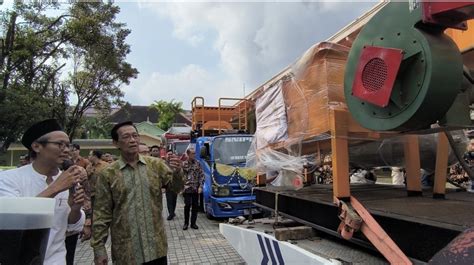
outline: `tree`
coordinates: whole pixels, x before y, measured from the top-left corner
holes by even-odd
[[[130,78],[136,78],[138,71],[126,61],[126,57],[130,50],[130,46],[124,41],[131,31],[124,28],[125,24],[114,22],[116,15],[120,12],[120,8],[110,3],[104,4],[97,2],[79,2],[71,8],[70,12],[73,18],[67,24],[68,32],[72,35],[71,42],[73,47],[71,51],[74,61],[74,69],[65,85],[75,94],[77,101],[69,115],[66,124],[66,130],[72,138],[76,129],[80,126],[83,114],[90,106],[103,111],[109,111],[112,105],[122,105],[123,93],[120,88],[123,84],[129,84]]]
[[[62,28],[65,16],[51,18],[41,14],[48,8],[57,8],[57,4],[51,3],[34,2],[30,4],[24,4],[16,0],[13,10],[1,12],[0,23],[0,31],[2,35],[3,42],[0,59],[0,78],[1,82],[0,93],[0,140],[1,144],[0,152],[5,151],[12,142],[18,139],[22,132],[34,122],[46,117],[51,117],[50,107],[54,104],[54,99],[50,95],[56,79],[64,65],[58,61],[66,57],[61,48],[68,39]]]
[[[174,102],[174,100],[167,102],[163,100],[158,100],[160,101],[156,101],[149,107],[154,108],[158,111],[159,115],[159,120],[157,126],[163,130],[167,130],[171,127],[173,122],[174,122],[176,114],[183,113],[184,111],[182,107],[182,102]]]
[[[70,136],[76,137],[75,131],[82,125],[84,112],[92,106],[106,113],[112,105],[120,105],[123,94],[119,86],[129,83],[129,78],[135,78],[139,72],[124,60],[131,49],[124,41],[130,32],[123,23],[115,23],[115,17],[121,10],[111,3],[105,4],[98,2],[83,2],[73,3],[65,13],[57,16],[45,16],[46,9],[57,9],[61,6],[55,1],[32,1],[25,4],[16,0],[12,10],[0,12],[0,38],[4,39],[0,55],[0,140],[1,144],[0,152],[5,151],[12,142],[17,140],[23,131],[36,121],[47,118],[57,118],[63,125]],[[72,72],[64,72],[69,61],[73,62]],[[69,101],[74,96],[78,102]]]

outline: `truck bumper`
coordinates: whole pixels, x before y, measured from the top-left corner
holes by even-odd
[[[255,195],[252,196],[227,197],[217,197],[211,196],[210,199],[210,212],[214,217],[234,217],[238,216],[247,215],[251,212],[253,214],[260,213],[254,204],[255,200]]]

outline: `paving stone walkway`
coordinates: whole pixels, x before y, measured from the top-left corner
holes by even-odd
[[[183,197],[179,195],[176,211],[176,217],[171,221],[167,221],[166,199],[162,198],[164,207],[163,213],[168,239],[168,264],[246,264],[236,251],[231,247],[223,236],[219,232],[219,223],[223,221],[208,220],[204,213],[199,213],[197,223],[200,229],[196,230],[190,228],[185,231],[181,230],[184,223],[184,208]],[[75,260],[75,264],[82,265],[88,265],[93,264],[93,253],[88,241],[83,243],[79,242],[76,251]],[[110,239],[107,245],[108,256],[111,257],[110,252]]]

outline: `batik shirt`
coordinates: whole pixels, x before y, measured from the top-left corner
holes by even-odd
[[[139,160],[135,168],[125,163],[121,158],[99,173],[96,185],[95,202],[93,210],[93,221],[91,246],[93,247],[95,257],[106,255],[105,243],[107,239],[110,227],[112,246],[112,259],[115,264],[140,264],[154,260],[167,255],[167,242],[162,215],[162,187],[167,185],[170,190],[179,191],[182,187],[182,170],[174,173],[163,160],[152,157],[139,156]]]
[[[94,165],[92,164],[87,168],[88,178],[89,178],[90,190],[91,197],[94,197],[95,195],[95,188],[98,174],[109,165],[107,162],[101,160],[100,159],[98,163]]]
[[[183,166],[184,176],[184,192],[187,193],[197,193],[199,188],[202,184],[203,180],[203,172],[198,161],[197,163],[197,160],[188,160],[186,161],[185,161]]]
[[[83,186],[84,190],[84,201],[82,209],[83,209],[86,215],[86,218],[90,220],[91,216],[92,216],[91,203],[91,184],[88,178],[80,183]],[[82,167],[87,170],[87,169],[91,164],[88,160],[80,156],[78,158],[74,164],[75,165]],[[74,234],[78,234],[80,231],[76,232],[68,230],[67,234],[65,235],[69,236]]]

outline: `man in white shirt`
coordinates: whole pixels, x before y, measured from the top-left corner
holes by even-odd
[[[56,198],[56,204],[53,225],[50,231],[48,243],[44,260],[44,264],[53,265],[66,263],[65,257],[66,251],[64,242],[66,230],[81,230],[84,223],[85,216],[81,208],[84,198],[84,191],[79,183],[88,176],[83,168],[74,165],[62,173],[59,169],[62,163],[68,158],[69,152],[70,140],[67,134],[63,132],[56,120],[50,119],[38,123],[29,128],[22,137],[22,144],[31,151],[33,163],[16,169],[0,172],[0,196],[13,197],[37,197]],[[70,187],[72,192],[69,192]]]

